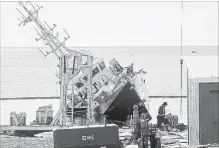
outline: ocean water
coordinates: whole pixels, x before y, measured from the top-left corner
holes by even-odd
[[[1,98],[30,97],[42,97],[59,96],[59,87],[58,80],[55,75],[57,68],[58,61],[52,54],[46,58],[43,57],[37,48],[16,48],[8,47],[6,48],[1,48]],[[93,54],[95,56],[104,58],[106,62],[110,61],[114,56],[122,66],[127,66],[134,62],[135,70],[145,69],[148,73],[145,75],[146,81],[146,87],[148,95],[173,95],[177,96],[181,94],[180,85],[180,60],[181,56],[180,47],[174,46],[153,46],[149,47],[83,47],[85,48],[79,47],[82,49],[89,49]],[[55,114],[59,107],[59,100],[5,100],[0,102],[1,107],[0,124],[2,125],[9,124],[10,114],[11,111],[22,112],[27,112],[27,124],[36,118],[36,110],[41,106],[51,104],[53,105],[54,113]],[[149,110],[153,117],[152,122],[156,124],[156,116],[159,105],[164,101],[168,101],[167,111],[179,115],[180,99],[176,98],[154,98],[150,100],[150,105]],[[183,49],[183,56],[218,56],[218,48],[215,46],[185,46]],[[183,63],[183,73],[182,71],[183,85],[182,94],[186,96],[186,65]],[[183,116],[180,120],[185,123],[187,122],[187,100],[183,98]],[[192,51],[196,51],[196,53],[192,53]],[[79,49],[75,47],[72,49]]]

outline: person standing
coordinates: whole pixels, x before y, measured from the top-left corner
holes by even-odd
[[[137,119],[136,121],[138,122],[135,125],[134,132],[133,132],[135,139],[136,140],[141,137],[141,128],[140,123],[141,119],[146,119],[148,123],[152,118],[147,109],[144,103],[147,101],[144,99],[142,100],[133,106],[134,111],[133,113],[133,119],[134,117],[134,113],[135,111],[135,115],[137,115]],[[136,117],[134,118],[136,119]]]
[[[152,118],[145,105],[146,100],[144,99],[141,101],[140,102],[138,105],[139,117],[141,117],[142,113],[146,115],[146,119],[148,120],[148,123]]]
[[[167,118],[165,118],[165,107],[167,106],[167,102],[165,102],[159,107],[158,111],[157,122],[157,128],[160,128],[163,123],[164,123],[165,129],[167,127],[169,123]]]

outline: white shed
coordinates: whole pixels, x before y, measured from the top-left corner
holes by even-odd
[[[189,143],[190,147],[196,147],[202,144],[210,144],[219,142],[219,119],[218,115],[219,111],[219,88],[218,65],[218,56],[188,56],[183,58],[185,63],[187,67],[188,81],[187,85],[188,85],[188,115],[188,135]]]

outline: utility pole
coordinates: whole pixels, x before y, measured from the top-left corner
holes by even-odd
[[[66,88],[67,90],[66,83],[67,79],[68,79],[66,71],[66,56],[64,55],[60,57],[60,65],[61,73],[60,71],[61,76],[60,93],[60,107],[62,107],[61,111],[60,120],[60,125],[65,125],[65,122],[63,121],[66,121],[65,112],[67,111],[65,110],[66,104]]]
[[[181,95],[180,102],[180,119],[182,120],[183,111],[182,106],[182,86],[183,80],[182,82],[183,72],[183,56],[182,58],[183,54],[183,2],[181,2],[181,52],[180,67],[181,71],[180,86],[180,91]]]
[[[88,70],[89,68],[88,73],[88,103],[87,118],[88,118],[90,123],[93,124],[94,120],[93,122],[93,110],[92,105],[93,101],[92,92],[92,68],[93,58],[92,56],[88,56]]]

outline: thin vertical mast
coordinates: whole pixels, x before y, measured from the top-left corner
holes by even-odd
[[[180,47],[181,51],[181,57],[183,54],[182,46],[183,44],[183,0],[181,3],[181,33],[180,31],[181,38],[180,36],[181,40],[181,49]]]
[[[183,57],[182,59],[183,53],[183,46],[182,48],[183,44],[183,0],[181,3],[181,34],[180,32],[181,36],[181,48],[180,46],[181,52],[181,57],[180,64],[181,68],[180,66],[181,70],[181,74],[180,83],[180,91],[181,95],[180,102],[180,117],[182,121],[182,116],[183,112],[182,107],[182,76],[183,78],[182,71],[183,73],[182,69],[183,71],[182,67],[183,63]]]

